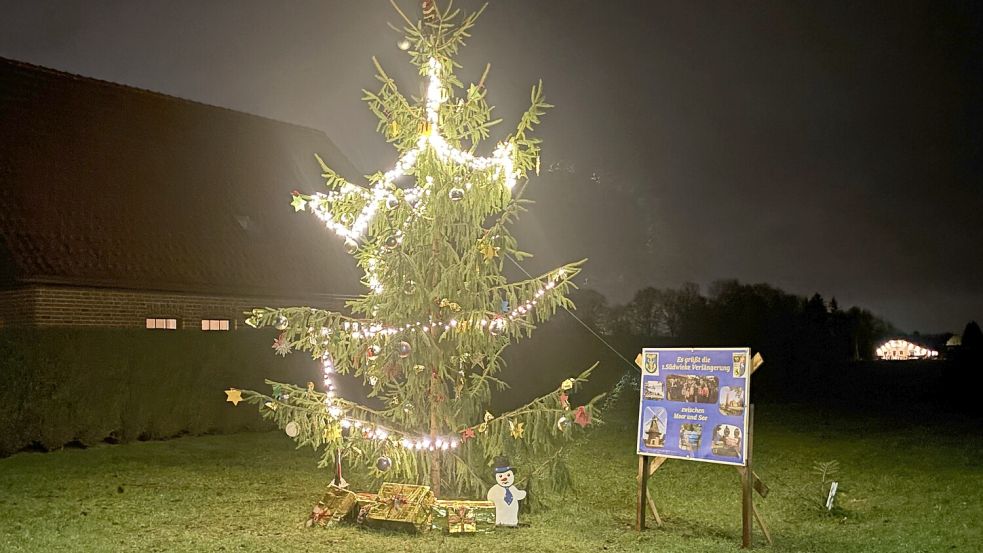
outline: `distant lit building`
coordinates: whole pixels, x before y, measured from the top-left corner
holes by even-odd
[[[875,351],[877,358],[881,360],[912,360],[936,358],[939,352],[904,339],[891,339],[878,346]]]

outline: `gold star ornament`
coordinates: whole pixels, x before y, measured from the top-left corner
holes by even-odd
[[[492,245],[492,244],[485,242],[479,246],[479,250],[484,257],[485,261],[489,261],[498,256],[500,248]]]
[[[295,212],[303,211],[306,207],[307,201],[303,197],[299,195],[295,195],[291,201],[291,205],[295,210]]]
[[[515,423],[510,420],[509,423],[512,436],[516,439],[522,439],[524,431],[524,422]]]
[[[226,401],[232,403],[235,407],[242,400],[241,391],[235,388],[231,388],[225,391],[227,397]]]

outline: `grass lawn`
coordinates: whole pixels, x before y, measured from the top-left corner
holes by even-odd
[[[634,418],[628,405],[577,447],[571,457],[578,488],[567,496],[548,498],[548,507],[525,517],[529,528],[468,537],[446,537],[438,533],[417,537],[352,528],[308,529],[301,527],[329,476],[315,468],[310,450],[295,450],[282,432],[198,437],[44,453],[22,453],[0,460],[0,551],[364,551],[373,553],[443,551],[624,551],[699,552],[736,551],[740,540],[739,478],[731,467],[670,460],[653,478],[652,488],[666,525],[640,534],[633,531],[636,461],[633,442]],[[932,427],[844,416],[823,419],[802,408],[759,406],[756,415],[756,469],[773,491],[766,499],[755,498],[774,535],[776,552],[969,552],[983,549],[983,443],[978,426],[965,422],[946,427],[944,416]],[[819,487],[811,463],[833,459],[841,464],[841,513],[827,518],[806,506],[800,495],[807,486]],[[766,547],[756,528],[756,546]]]

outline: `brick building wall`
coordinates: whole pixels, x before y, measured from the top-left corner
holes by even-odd
[[[9,326],[22,326],[29,325],[32,302],[32,294],[30,290],[24,289],[0,290],[0,327]]]
[[[65,327],[88,327],[145,328],[147,318],[177,319],[177,329],[201,330],[201,319],[229,320],[231,329],[243,326],[245,317],[243,312],[255,307],[308,305],[337,311],[343,307],[343,300],[334,298],[243,297],[109,289],[45,285],[30,285],[24,287],[0,292],[0,326]]]

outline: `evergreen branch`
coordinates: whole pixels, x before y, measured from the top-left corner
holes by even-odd
[[[549,467],[565,453],[565,448],[561,446],[550,456],[543,462],[526,475],[521,480],[517,482],[517,485],[522,485],[529,481],[534,477],[539,475],[541,471]]]
[[[564,391],[562,385],[550,392],[533,400],[526,404],[511,411],[503,413],[486,421],[463,428],[457,431],[458,435],[468,429],[475,430],[483,424],[487,424],[488,428],[494,425],[502,424],[509,419],[525,414],[542,411],[553,412],[558,411],[558,409],[541,407],[546,403],[548,399],[555,399],[558,392]],[[586,382],[591,372],[600,364],[596,361],[592,366],[584,371],[574,379],[572,391],[576,391],[582,383]]]

